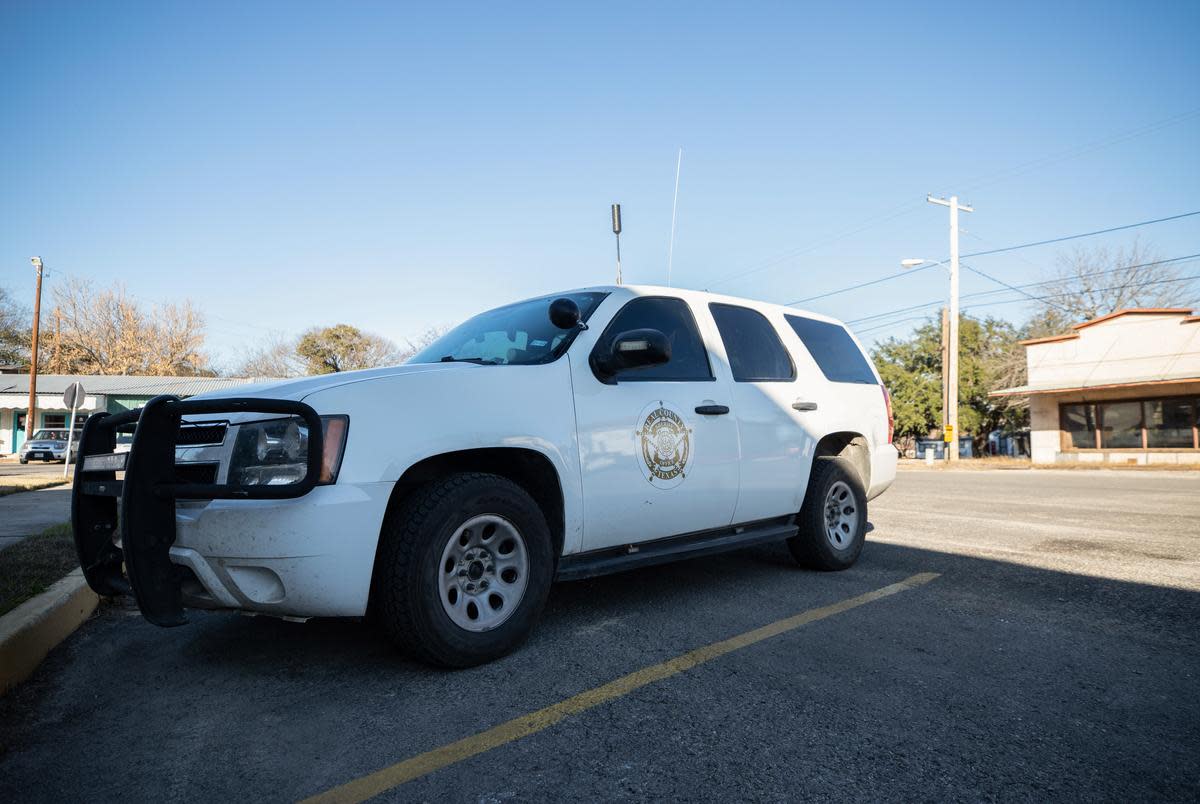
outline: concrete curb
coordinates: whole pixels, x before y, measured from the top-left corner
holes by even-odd
[[[51,650],[62,642],[90,616],[98,605],[99,597],[88,587],[81,570],[76,570],[50,587],[47,591],[25,602],[0,618],[0,696],[29,677]]]

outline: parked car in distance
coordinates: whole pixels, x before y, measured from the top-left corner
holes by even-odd
[[[18,459],[21,464],[26,464],[31,460],[40,460],[44,462],[59,461],[65,461],[68,445],[68,431],[65,429],[57,430],[42,429],[35,432],[32,438],[24,443],[18,455]],[[71,441],[70,452],[72,459],[76,457],[81,430],[76,430]]]
[[[800,566],[839,571],[853,565],[864,545],[868,502],[893,483],[896,467],[889,397],[868,357],[842,323],[782,306],[671,288],[611,286],[576,290],[507,305],[472,317],[400,366],[303,378],[180,400],[161,396],[134,413],[92,416],[85,430],[80,482],[74,484],[74,533],[89,583],[102,595],[132,589],[146,619],[164,626],[186,623],[185,607],[237,609],[289,617],[371,616],[398,645],[421,660],[452,668],[487,662],[515,649],[531,633],[553,583],[782,540]],[[137,424],[130,451],[117,453],[117,434]]]

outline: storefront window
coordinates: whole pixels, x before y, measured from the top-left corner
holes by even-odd
[[[1069,435],[1072,449],[1091,449],[1096,447],[1096,441],[1095,406],[1090,404],[1062,405],[1063,427]]]
[[[1196,405],[1193,399],[1164,399],[1144,402],[1148,447],[1155,448],[1181,447],[1188,448],[1193,447],[1193,436],[1192,427],[1196,417]]]
[[[62,429],[66,427],[66,414],[58,413],[47,413],[43,415],[43,427],[50,429]]]
[[[1136,402],[1121,402],[1103,403],[1099,405],[1101,430],[1101,444],[1104,449],[1142,448],[1142,403]]]

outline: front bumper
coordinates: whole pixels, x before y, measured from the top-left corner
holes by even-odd
[[[183,610],[183,584],[189,577],[170,556],[177,539],[177,500],[294,500],[305,496],[316,487],[322,466],[322,438],[308,438],[304,478],[293,484],[253,486],[190,482],[176,463],[176,449],[181,443],[182,416],[262,413],[302,417],[312,434],[321,432],[321,422],[313,408],[300,402],[270,399],[181,400],[165,395],[150,400],[143,408],[119,414],[95,414],[87,420],[82,434],[72,493],[72,531],[81,566],[91,589],[104,596],[132,592],[145,619],[164,627],[187,623]],[[118,431],[136,427],[128,453],[114,453]],[[120,539],[114,538],[119,526]]]
[[[287,616],[361,616],[365,614],[379,532],[393,484],[377,483],[323,485],[299,500],[217,501],[178,504],[176,512],[176,540],[168,552],[172,563],[186,569],[181,588],[184,606],[200,608],[231,608]]]
[[[50,460],[59,461],[64,459],[66,453],[64,449],[31,449],[20,453],[21,460]]]

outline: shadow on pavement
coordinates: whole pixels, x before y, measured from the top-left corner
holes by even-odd
[[[725,769],[736,780],[741,762],[765,762],[742,795],[863,797],[1189,797],[1200,777],[1200,628],[1200,594],[870,542],[856,568],[844,573],[798,571],[781,545],[555,586],[540,629],[521,651],[493,665],[446,673],[407,661],[363,622],[317,621],[302,624],[223,613],[195,613],[192,625],[167,631],[148,625],[127,605],[110,606],[51,656],[31,681],[0,701],[0,798],[10,800],[171,796],[297,798],[478,731],[699,646],[926,571],[943,573],[934,583],[813,624],[678,676],[529,740],[529,747],[504,748],[452,770],[456,790],[467,791],[483,767],[526,797],[541,798],[522,788],[534,748],[544,745],[570,767],[538,767],[557,795],[602,796],[610,766],[593,762],[595,752],[641,752],[631,767],[638,796],[670,795],[671,767]],[[641,744],[644,722],[665,719],[678,739]],[[414,795],[436,798],[449,776],[414,781]],[[718,733],[696,724],[697,713],[724,712]],[[783,739],[804,750],[771,759]],[[720,787],[691,793],[720,797]]]

